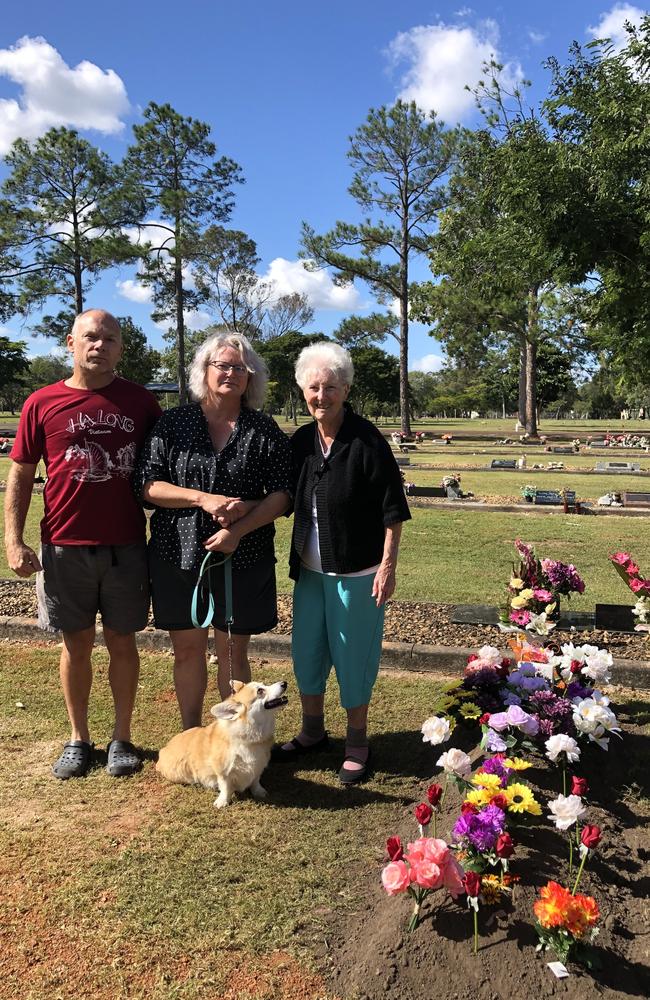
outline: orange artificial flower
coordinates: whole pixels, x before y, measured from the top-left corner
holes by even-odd
[[[540,925],[545,928],[560,927],[564,925],[568,905],[573,899],[569,891],[554,881],[549,881],[540,891],[540,899],[534,903],[533,908]]]

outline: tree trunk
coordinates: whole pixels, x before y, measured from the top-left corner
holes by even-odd
[[[182,267],[182,262],[179,253],[176,253],[174,259],[174,279],[176,311],[177,369],[177,376],[179,392],[179,405],[184,405],[188,402],[185,360],[184,317],[184,305]],[[177,235],[176,247],[180,246]]]
[[[538,437],[537,420],[537,402],[536,379],[537,351],[537,339],[539,316],[538,288],[530,288],[528,299],[527,332],[525,375],[526,379],[525,406],[525,430],[532,437]]]
[[[526,423],[526,395],[527,391],[526,376],[527,342],[524,332],[519,334],[519,399],[518,404],[519,422],[521,426],[525,427]]]
[[[401,223],[400,270],[400,353],[399,357],[401,430],[404,435],[411,435],[409,400],[408,371],[408,337],[409,333],[408,316],[408,254],[409,250],[408,239],[408,209],[404,206]]]
[[[76,208],[73,208],[72,220],[73,232],[74,254],[74,273],[75,295],[75,307],[77,315],[82,314],[84,307],[80,244],[79,223]]]

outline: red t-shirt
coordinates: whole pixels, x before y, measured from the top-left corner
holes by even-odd
[[[136,456],[151,428],[162,412],[154,396],[141,386],[117,377],[107,387],[95,390],[70,388],[62,381],[40,389],[29,396],[23,407],[11,456],[14,461],[35,464],[43,460],[47,469],[41,537],[43,542],[61,545],[121,545],[141,541],[145,535],[145,515],[132,490],[131,478]]]

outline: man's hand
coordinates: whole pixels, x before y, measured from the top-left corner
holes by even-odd
[[[42,567],[38,557],[34,551],[28,546],[21,542],[8,542],[6,544],[7,558],[9,567],[20,577],[26,578],[32,575],[33,573],[42,571]]]

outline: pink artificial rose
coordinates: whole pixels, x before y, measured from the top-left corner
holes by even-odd
[[[640,572],[639,566],[631,560],[630,562],[625,568],[626,573],[630,576],[638,576]]]
[[[401,860],[387,864],[382,871],[381,878],[383,887],[388,894],[393,896],[406,891],[410,883],[410,877],[409,870],[405,862]]]
[[[618,552],[609,557],[612,561],[625,568],[631,561],[631,556],[624,552]]]
[[[444,869],[443,882],[445,887],[454,898],[462,894],[464,890],[463,881],[463,870],[454,857],[451,855]]]
[[[442,885],[443,879],[443,874],[436,863],[424,860],[419,862],[411,868],[411,881],[416,883],[420,887],[433,890],[437,889]]]
[[[633,592],[638,593],[644,590],[648,591],[650,594],[650,579],[629,579],[629,585]]]
[[[444,840],[436,838],[427,838],[426,859],[442,867],[446,864],[450,856],[450,851],[448,845]]]
[[[538,601],[546,603],[550,602],[553,598],[552,593],[546,589],[542,588],[538,588],[533,591],[534,596]]]

